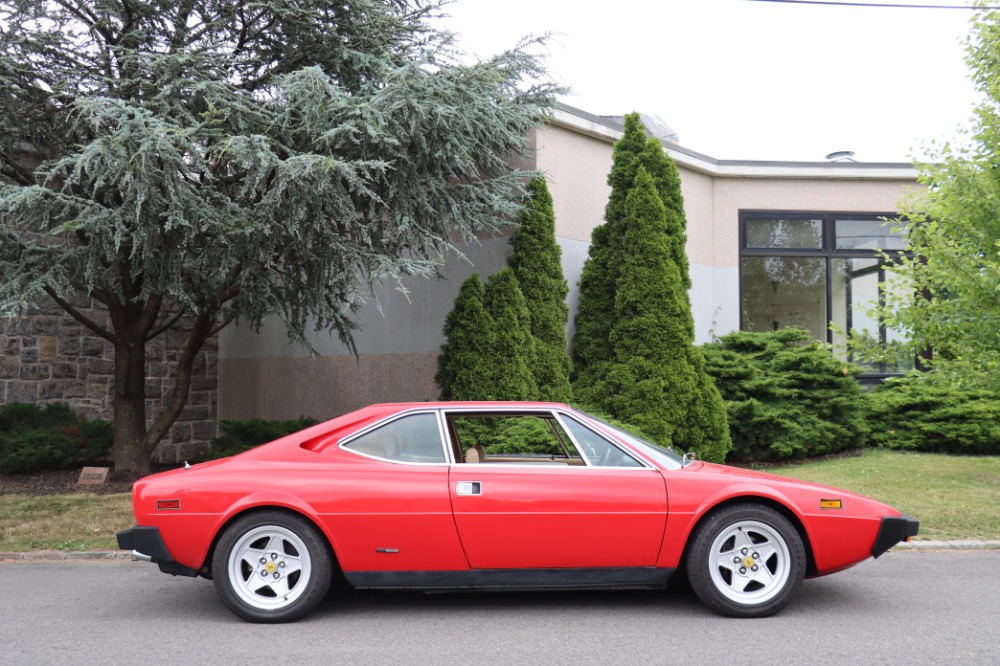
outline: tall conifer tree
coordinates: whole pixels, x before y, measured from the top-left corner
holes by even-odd
[[[637,113],[626,116],[625,135],[615,150],[615,162],[608,180],[613,190],[606,209],[606,224],[592,236],[602,244],[592,248],[581,283],[581,301],[574,347],[576,376],[575,393],[581,401],[605,409],[614,416],[634,423],[659,440],[719,462],[731,446],[724,404],[712,379],[704,371],[704,361],[694,344],[694,326],[687,289],[690,281],[685,250],[686,230],[677,168],[656,139],[646,139]],[[599,336],[596,340],[584,338],[591,334]]]
[[[574,379],[573,389],[576,399],[588,403],[595,403],[602,392],[600,384],[607,363],[612,356],[609,342],[610,326],[610,315],[613,310],[617,272],[622,256],[622,229],[624,197],[635,176],[639,157],[645,147],[646,135],[638,113],[625,116],[623,137],[614,145],[613,166],[607,180],[612,190],[605,212],[605,224],[594,228],[587,259],[584,265],[579,285],[579,303],[572,346]]]
[[[438,359],[438,369],[435,379],[441,390],[441,398],[445,400],[467,400],[486,399],[493,383],[493,369],[491,359],[494,327],[492,318],[486,310],[484,302],[485,291],[478,275],[474,273],[462,285],[444,325],[445,344],[441,348],[441,354]]]
[[[493,388],[488,398],[498,400],[533,400],[538,398],[537,384],[532,372],[531,361],[534,355],[535,339],[531,336],[529,311],[513,270],[505,268],[488,278],[485,288],[485,305],[493,321],[493,346],[489,357],[493,370]]]
[[[569,402],[571,394],[569,379],[570,360],[566,353],[567,343],[565,328],[568,317],[566,298],[569,289],[561,267],[561,251],[555,239],[555,218],[552,199],[543,177],[529,183],[527,200],[518,221],[518,226],[512,238],[513,252],[509,261],[525,299],[530,318],[530,330],[535,339],[531,368],[538,387],[539,400]]]

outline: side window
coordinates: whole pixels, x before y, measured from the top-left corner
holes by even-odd
[[[436,417],[433,413],[422,413],[403,417],[365,434],[343,445],[343,448],[376,457],[401,462],[444,463],[445,457]]]
[[[605,437],[571,418],[563,418],[562,420],[570,434],[576,442],[591,465],[606,467],[641,467],[644,466],[631,456],[613,444]]]
[[[549,414],[500,415],[501,414],[449,414],[447,418],[449,430],[457,445],[457,460],[469,463],[523,463],[584,465],[583,460],[558,422]]]

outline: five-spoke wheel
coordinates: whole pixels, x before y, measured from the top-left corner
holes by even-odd
[[[708,607],[724,615],[735,617],[763,617],[777,612],[791,600],[804,577],[805,569],[805,552],[801,537],[788,520],[775,510],[761,505],[744,504],[727,507],[709,516],[698,528],[693,536],[687,559],[688,575],[692,588]]]
[[[278,511],[268,511],[246,515],[236,520],[221,536],[213,558],[213,579],[220,598],[232,611],[244,619],[260,622],[285,622],[299,618],[322,600],[330,585],[332,560],[327,543],[312,524],[297,515]]]

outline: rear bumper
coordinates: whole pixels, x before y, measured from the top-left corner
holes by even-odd
[[[905,541],[918,534],[919,521],[904,514],[899,517],[883,517],[881,524],[871,551],[873,558],[877,558],[896,544]]]
[[[137,526],[132,528],[118,532],[117,537],[118,545],[120,549],[132,551],[134,556],[140,559],[156,563],[161,571],[167,574],[194,577],[198,574],[197,570],[189,568],[174,561],[161,536],[158,528],[152,527]]]

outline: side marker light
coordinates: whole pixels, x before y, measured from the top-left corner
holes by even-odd
[[[820,508],[823,510],[829,510],[834,509],[838,510],[843,508],[841,499],[820,499]]]
[[[169,500],[157,500],[157,510],[180,510],[180,503],[179,499],[171,499]]]

